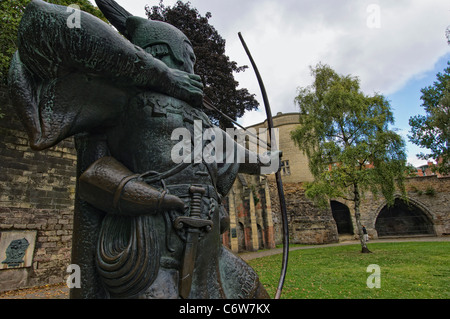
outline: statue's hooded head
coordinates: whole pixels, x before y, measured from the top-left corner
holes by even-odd
[[[193,51],[192,45],[188,38],[178,29],[167,23],[159,21],[151,20],[133,16],[126,19],[126,24],[128,37],[132,43],[142,48],[155,57],[166,63],[169,67],[178,69],[186,72],[193,73],[193,69],[195,61],[195,55]]]
[[[156,58],[161,60],[170,67],[190,73],[193,73],[193,69],[195,62],[195,56],[191,42],[180,30],[169,24],[164,22],[146,19],[134,16],[122,7],[114,0],[95,0],[98,7],[109,21],[128,39],[134,44],[142,48],[152,55]]]

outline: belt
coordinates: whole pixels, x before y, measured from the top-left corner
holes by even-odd
[[[194,185],[205,189],[205,192],[204,197],[213,198],[218,202],[219,202],[219,197],[216,190],[212,185],[192,184],[178,184],[174,185],[167,185],[166,187],[170,194],[173,195],[180,197],[189,197],[190,195],[190,190],[189,192],[190,187]]]

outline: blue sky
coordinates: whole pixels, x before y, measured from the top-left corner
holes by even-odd
[[[443,71],[447,66],[447,62],[450,61],[450,53],[440,58],[435,65],[433,69],[424,73],[419,76],[412,77],[400,90],[386,96],[391,103],[391,106],[393,110],[395,119],[395,127],[399,129],[401,134],[407,143],[407,148],[410,162],[415,165],[418,166],[427,162],[415,158],[415,155],[421,152],[427,153],[427,149],[422,149],[408,141],[407,135],[410,129],[409,122],[409,118],[418,114],[425,115],[420,98],[422,94],[420,89],[433,85],[434,81],[436,81],[436,74]]]

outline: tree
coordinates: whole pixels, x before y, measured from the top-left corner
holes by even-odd
[[[445,34],[447,39],[447,42],[450,46],[450,27],[449,25],[446,29],[446,30]]]
[[[295,143],[308,157],[310,169],[314,177],[314,182],[306,184],[306,195],[322,205],[328,205],[331,198],[344,198],[353,202],[356,221],[363,253],[370,252],[363,235],[360,213],[360,205],[365,192],[370,191],[376,196],[382,194],[389,204],[394,204],[396,186],[405,194],[404,182],[406,162],[405,144],[401,137],[388,127],[394,122],[389,102],[380,93],[369,97],[360,91],[359,78],[339,75],[327,65],[318,64],[311,72],[315,79],[311,86],[299,89],[299,94],[295,100],[300,109],[300,125],[290,134]]]
[[[203,16],[199,13],[197,9],[191,7],[189,2],[185,3],[179,1],[172,7],[166,7],[161,0],[158,6],[146,7],[146,13],[149,19],[163,21],[172,24],[183,32],[192,42],[197,59],[195,69],[195,73],[201,76],[204,84],[204,92],[213,102],[215,106],[225,114],[235,120],[243,115],[245,111],[253,110],[258,108],[259,104],[255,99],[254,94],[250,94],[246,88],[237,89],[239,83],[234,79],[233,72],[243,72],[248,66],[238,66],[236,62],[230,61],[229,57],[225,55],[225,41],[213,26],[208,23],[212,15],[209,11]],[[232,123],[227,119],[216,112],[204,109],[205,111],[215,124],[220,124],[221,128],[232,127]]]
[[[12,56],[17,49],[17,32],[20,21],[24,12],[25,8],[31,0],[0,0],[0,78],[1,84],[6,84],[9,67]],[[92,14],[106,21],[102,13],[87,0],[46,0],[47,2],[67,6],[74,4],[78,5],[82,10]]]
[[[450,129],[450,60],[443,74],[439,72],[437,75],[437,79],[434,84],[421,90],[422,95],[421,100],[423,101],[422,106],[425,111],[425,115],[417,115],[410,118],[409,122],[411,129],[409,137],[410,141],[419,146],[431,150],[428,154],[421,153],[416,156],[422,159],[433,159],[439,162],[435,168],[441,174],[450,174],[450,151],[449,147]]]

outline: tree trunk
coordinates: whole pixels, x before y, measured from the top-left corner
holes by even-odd
[[[354,186],[354,200],[355,218],[359,235],[359,237],[362,249],[361,252],[364,253],[371,253],[367,246],[366,240],[365,240],[361,222],[360,217],[360,206],[361,202],[359,189],[357,183],[355,183]]]

